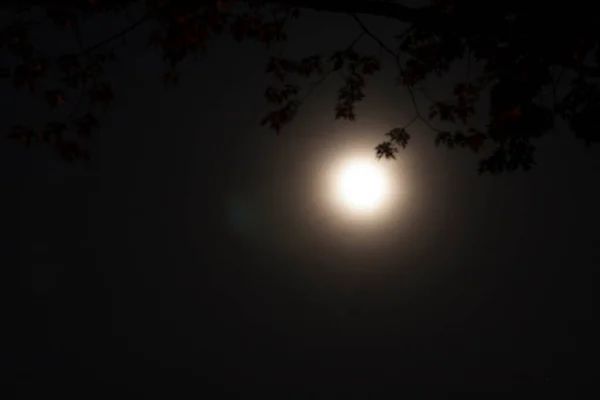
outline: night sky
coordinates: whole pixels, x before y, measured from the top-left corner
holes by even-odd
[[[148,31],[132,33],[112,71],[116,97],[92,143],[92,160],[88,165],[66,164],[45,148],[26,149],[3,138],[1,153],[0,244],[3,282],[8,282],[2,320],[2,379],[22,396],[63,392],[179,396],[247,396],[267,392],[302,398],[418,392],[493,391],[541,393],[587,387],[598,374],[594,307],[595,271],[600,264],[600,193],[597,189],[600,154],[561,130],[538,143],[537,167],[530,172],[494,176],[477,174],[477,156],[469,152],[434,147],[434,134],[418,124],[408,147],[396,161],[380,161],[393,171],[393,184],[400,193],[396,202],[374,221],[357,221],[323,201],[323,177],[332,164],[356,152],[375,158],[374,147],[389,129],[405,124],[414,114],[406,92],[396,85],[391,60],[370,82],[356,122],[334,121],[335,95],[342,80],[333,78],[315,90],[293,124],[278,135],[258,125],[268,108],[263,94],[270,81],[263,71],[270,53],[299,57],[346,47],[360,31],[350,17],[308,11],[289,28],[290,41],[267,52],[262,45],[223,38],[211,41],[204,56],[183,63],[180,87],[164,89],[159,54],[140,45]],[[2,84],[2,125],[47,118],[48,110],[24,107],[29,98]],[[366,16],[364,20],[388,41],[398,30],[398,24]],[[357,48],[378,55],[378,45],[363,37]],[[430,92],[442,93],[450,83],[430,81]]]

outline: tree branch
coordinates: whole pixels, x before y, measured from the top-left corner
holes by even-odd
[[[324,82],[335,70],[332,68],[320,77],[321,78],[314,82],[310,85],[307,92],[303,98],[302,98],[301,102],[304,102],[316,88]],[[347,52],[354,47],[358,41],[365,35],[365,31],[361,31],[361,32],[350,44],[346,49]]]
[[[399,3],[391,2],[363,0],[249,0],[245,0],[248,4],[253,5],[270,4],[275,3],[295,8],[311,9],[317,11],[324,11],[338,13],[358,13],[397,19],[409,23],[418,22],[422,22],[432,18],[438,19],[442,14],[435,12],[428,8],[412,8]],[[32,6],[74,6],[82,4],[82,0],[0,0],[0,8],[10,8]],[[187,5],[194,4],[202,5],[204,3],[214,2],[211,0],[171,0],[172,4],[177,5],[178,3]],[[134,3],[134,0],[128,0],[124,2]]]
[[[379,44],[382,49],[383,49],[393,57],[400,72],[401,76],[404,76],[404,71],[398,54],[393,51],[379,38],[371,32],[357,15],[352,14],[353,19],[354,19],[366,34]],[[409,94],[417,117],[423,121],[428,127],[434,131],[439,132],[439,130],[431,125],[427,119],[423,118],[418,107],[414,93],[410,85],[406,85]]]
[[[339,13],[360,14],[367,14],[396,19],[409,23],[422,22],[428,19],[439,17],[439,13],[435,13],[429,9],[412,8],[399,3],[395,3],[379,1],[355,0],[347,0],[343,1],[335,0],[284,0],[280,1],[274,0],[262,0],[258,2],[269,3],[275,2],[287,4],[292,7],[310,9],[317,11],[322,11]]]
[[[81,54],[87,54],[113,41],[123,37],[127,34],[132,31],[145,22],[149,19],[149,14],[145,13],[143,17],[131,25],[125,28],[119,32],[93,45],[82,50]]]

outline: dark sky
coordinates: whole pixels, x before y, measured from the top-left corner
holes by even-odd
[[[144,37],[132,34],[126,53],[113,69],[116,98],[92,144],[92,161],[87,167],[64,165],[43,149],[25,150],[6,140],[2,146],[1,241],[3,279],[13,290],[6,291],[2,364],[3,377],[25,397],[30,393],[77,391],[174,395],[178,393],[248,395],[265,391],[307,395],[374,393],[414,389],[444,393],[455,390],[520,391],[587,385],[597,372],[596,353],[593,298],[595,268],[600,264],[598,168],[600,152],[572,140],[568,132],[560,132],[539,143],[538,166],[532,172],[492,177],[477,175],[475,155],[433,147],[433,133],[415,124],[412,143],[394,164],[403,198],[378,224],[353,224],[322,206],[319,176],[351,149],[370,151],[390,128],[404,124],[414,115],[405,93],[395,85],[391,62],[370,84],[356,123],[333,121],[333,107],[340,80],[332,79],[313,94],[293,125],[279,136],[259,126],[260,117],[268,110],[262,94],[269,83],[263,71],[269,53],[257,44],[237,44],[227,39],[214,40],[201,60],[183,63],[180,87],[164,90],[160,79],[162,67],[155,52],[134,45]],[[301,56],[344,48],[360,31],[349,18],[308,12],[291,29],[284,55]],[[27,96],[18,96],[3,86],[3,125],[46,118],[48,111],[25,109]],[[387,39],[399,29],[385,20],[364,19]],[[377,47],[364,38],[359,48],[377,53]],[[434,82],[431,91],[444,88]]]

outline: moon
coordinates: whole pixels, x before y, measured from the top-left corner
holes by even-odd
[[[346,162],[341,165],[335,178],[335,190],[338,201],[347,210],[355,214],[371,214],[381,208],[389,192],[389,182],[384,169],[377,160],[353,159]]]

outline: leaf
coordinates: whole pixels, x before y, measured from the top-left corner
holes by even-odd
[[[277,104],[281,104],[288,100],[292,97],[296,96],[299,91],[299,87],[297,85],[287,84],[283,88],[279,89],[271,87],[268,87],[265,92],[265,96],[270,103]]]
[[[229,11],[229,10],[231,7],[232,0],[217,0],[216,4],[216,8],[219,13],[223,13]]]
[[[451,133],[446,131],[444,131],[438,133],[435,140],[435,145],[438,146],[442,144],[443,144],[450,148],[454,147],[454,142]]]
[[[47,91],[46,92],[46,98],[51,107],[54,108],[58,105],[63,103],[66,102],[66,96],[63,90],[49,90]]]
[[[63,133],[67,128],[66,124],[58,122],[49,122],[40,134],[40,141],[45,142],[49,142],[53,137],[57,140],[61,139]]]
[[[535,164],[534,155],[535,149],[528,140],[520,138],[513,138],[508,141],[506,145],[502,145],[497,148],[492,155],[480,161],[479,170],[480,174],[487,172],[494,174],[498,174],[504,172],[511,172],[520,169],[526,171],[530,170]]]
[[[390,139],[392,143],[396,144],[402,148],[406,148],[407,144],[410,139],[410,135],[405,128],[395,128],[386,133],[386,134]]]
[[[267,63],[266,72],[274,75],[279,81],[284,81],[287,75],[296,71],[296,65],[290,61],[282,58],[271,57]]]
[[[46,8],[46,13],[50,18],[59,28],[63,29],[69,27],[73,27],[77,20],[77,16],[74,10],[70,9],[65,6],[55,5]]]
[[[367,76],[372,75],[376,72],[380,70],[380,66],[379,62],[376,58],[372,57],[363,57],[361,60],[362,69],[362,73]]]
[[[80,70],[80,65],[79,60],[77,56],[73,54],[66,54],[60,56],[57,61],[60,71],[69,75],[70,75]]]
[[[264,117],[261,121],[261,126],[267,125],[274,130],[279,134],[282,128],[293,120],[301,103],[296,100],[291,100],[283,107],[277,110],[271,112]]]
[[[31,61],[30,74],[32,77],[37,78],[44,76],[48,68],[48,63],[46,60],[42,59],[35,59]]]
[[[358,62],[360,57],[359,56],[357,52],[352,48],[351,48],[344,52],[344,56],[351,62]]]
[[[319,75],[323,73],[322,66],[322,60],[320,55],[314,55],[309,57],[302,59],[297,67],[297,73],[301,76],[305,77],[309,77],[314,74]]]
[[[77,135],[83,137],[89,137],[91,134],[93,128],[99,128],[99,123],[92,113],[88,113],[83,116],[77,119],[75,123],[77,127]]]
[[[106,83],[100,83],[95,85],[90,89],[89,93],[91,100],[92,104],[98,103],[102,103],[106,107],[113,99],[113,95],[111,87]]]
[[[476,133],[476,134],[468,136],[465,139],[466,144],[475,152],[479,151],[482,148],[485,141],[487,137],[485,134],[481,133]]]
[[[335,52],[330,59],[330,61],[333,61],[333,70],[336,71],[340,70],[343,66],[344,64],[344,60],[343,56],[341,52]]]
[[[355,72],[345,78],[345,83],[343,87],[339,89],[335,116],[336,119],[346,119],[354,122],[356,116],[355,111],[355,103],[362,100],[365,96],[362,90],[362,88],[365,84],[364,78]]]
[[[77,159],[89,160],[89,155],[88,151],[84,149],[82,145],[78,142],[73,140],[64,140],[60,139],[55,142],[55,146],[60,155],[65,161],[72,162]]]
[[[161,30],[155,30],[150,34],[147,42],[147,46],[152,47],[159,48],[159,49],[164,47],[164,39],[163,34]]]
[[[176,70],[170,69],[164,73],[163,76],[163,82],[168,85],[177,85],[179,81],[179,75]]]
[[[516,106],[502,114],[500,118],[509,119],[516,119],[522,116],[521,106]]]
[[[434,118],[434,117],[438,116],[441,121],[455,122],[454,113],[454,106],[443,102],[437,102],[430,106],[430,111],[429,115],[430,119]]]
[[[395,154],[397,153],[398,149],[389,141],[384,141],[376,146],[375,148],[376,152],[376,159],[380,159],[384,157],[387,159],[396,159]]]

